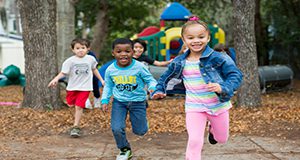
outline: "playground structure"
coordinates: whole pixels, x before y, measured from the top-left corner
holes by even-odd
[[[19,84],[23,86],[24,88],[25,84],[25,75],[23,74],[21,74],[20,68],[14,65],[9,65],[3,70],[3,74],[0,74],[0,87],[10,85],[19,85]]]
[[[160,28],[153,26],[149,26],[144,29],[139,33],[134,35],[131,39],[140,39],[146,41],[147,45],[147,55],[151,58],[158,61],[162,61],[169,60],[172,58],[176,57],[181,49],[183,42],[181,39],[181,27],[169,27],[165,26],[165,21],[180,21],[185,22],[189,19],[187,18],[192,15],[190,11],[179,3],[174,1],[173,3],[169,3],[160,16]],[[225,32],[220,28],[216,25],[208,25],[211,33],[211,39],[209,45],[212,47],[218,43],[225,44]],[[155,74],[155,77],[160,76],[162,72],[167,69],[164,67],[156,67],[149,64],[149,69],[152,74]],[[102,66],[99,70],[100,74],[104,77],[105,69],[114,61],[109,61]],[[100,82],[98,86],[103,86]]]
[[[160,17],[160,28],[154,26],[150,26],[146,28],[141,32],[135,35],[132,39],[137,39],[137,38],[147,41],[147,46],[148,56],[153,59],[160,61],[169,60],[177,56],[181,48],[183,43],[181,39],[181,27],[173,27],[169,28],[165,26],[165,21],[187,21],[189,16],[192,15],[188,9],[187,9],[179,3],[174,2],[169,4],[162,13]],[[282,89],[288,89],[291,87],[293,76],[293,71],[288,66],[282,65],[277,65],[273,66],[260,66],[258,67],[260,87],[263,92]],[[216,44],[225,44],[225,34],[223,30],[216,25],[208,25],[211,33],[211,39],[208,45],[213,48]],[[164,67],[160,67],[149,65],[149,70],[156,80],[160,78],[161,74],[168,68]],[[115,61],[113,60],[103,65],[99,70],[102,77],[104,77],[106,68]],[[168,90],[167,86],[167,93],[173,94],[172,90]],[[102,85],[99,81],[99,86],[103,86]],[[236,58],[232,57],[234,59]]]
[[[155,26],[151,26],[146,28],[140,33],[134,36],[134,39],[138,38],[147,41],[147,46],[148,56],[153,59],[159,61],[169,60],[174,57],[178,55],[178,54],[181,49],[183,43],[181,39],[181,27],[174,27],[168,28],[170,27],[165,26],[165,21],[182,21],[184,22],[188,20],[188,17],[192,15],[191,12],[179,3],[174,2],[167,5],[167,6],[160,16],[160,28]],[[211,32],[211,40],[209,44],[212,47],[218,43],[225,44],[225,32],[215,24],[214,26],[209,24],[208,26]]]

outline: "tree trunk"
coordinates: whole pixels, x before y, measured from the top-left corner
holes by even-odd
[[[243,83],[239,90],[237,95],[238,101],[238,105],[240,106],[253,107],[261,105],[261,95],[258,74],[258,70],[257,55],[255,37],[255,26],[254,22],[255,6],[255,0],[233,0],[234,12],[234,24],[235,22],[234,29],[234,46],[236,50],[237,56],[237,63],[240,68],[244,74]]]
[[[25,64],[26,86],[22,107],[30,107],[36,109],[57,109],[63,107],[59,92],[59,87],[54,88],[48,88],[47,85],[52,78],[57,74],[57,48],[56,21],[56,0],[17,0],[17,3],[20,10],[22,27],[23,33],[23,37],[25,57]]]
[[[261,20],[260,9],[260,0],[255,0],[255,33],[256,41],[257,51],[258,61],[259,65],[268,65],[269,63],[268,58],[268,54],[266,46],[267,46],[267,40],[266,29],[263,24]]]
[[[94,37],[91,44],[91,50],[95,52],[98,59],[100,56],[100,54],[98,54],[102,48],[104,40],[105,40],[108,32],[108,26],[109,22],[108,17],[108,4],[106,0],[99,0],[100,6],[100,8],[97,14],[95,27],[93,27],[94,31]]]
[[[62,65],[62,64],[68,57],[72,56],[72,53],[70,49],[70,45],[71,41],[75,38],[75,10],[74,6],[76,2],[72,0],[66,0],[60,1],[62,0],[56,0],[57,4],[57,49],[58,61],[58,65],[59,71]]]

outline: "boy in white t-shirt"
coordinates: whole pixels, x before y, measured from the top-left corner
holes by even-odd
[[[48,87],[53,87],[57,85],[59,80],[60,79],[68,75],[68,84],[66,89],[67,91],[66,100],[68,106],[73,107],[75,106],[75,113],[74,117],[75,117],[73,128],[71,129],[70,136],[75,138],[80,136],[80,120],[83,112],[83,108],[85,108],[85,103],[88,98],[90,93],[93,89],[93,82],[92,84],[93,73],[104,85],[104,81],[98,71],[96,67],[98,62],[91,56],[86,54],[89,52],[88,47],[89,41],[85,39],[77,38],[71,42],[71,47],[72,51],[75,55],[65,60],[62,66],[61,72],[48,84]]]

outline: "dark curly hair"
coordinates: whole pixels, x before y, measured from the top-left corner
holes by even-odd
[[[138,43],[142,45],[144,49],[144,52],[148,51],[147,50],[147,46],[146,42],[140,39],[136,39],[133,41],[133,45],[136,43]]]
[[[114,40],[112,44],[112,48],[114,51],[115,46],[119,44],[130,44],[132,49],[133,49],[133,42],[128,38],[118,38]]]

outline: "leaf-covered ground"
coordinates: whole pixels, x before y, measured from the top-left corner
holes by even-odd
[[[300,138],[300,81],[295,81],[293,89],[288,91],[274,92],[262,95],[262,106],[255,108],[239,108],[235,107],[230,110],[230,132],[233,136],[237,134],[276,137],[286,139],[291,139],[295,140]],[[28,138],[39,137],[47,135],[55,135],[67,132],[72,125],[74,112],[73,108],[66,108],[61,110],[47,111],[38,111],[28,108],[18,108],[14,106],[1,105],[0,108],[0,136],[14,138]],[[184,98],[175,96],[159,101],[149,101],[148,116],[150,127],[149,133],[153,134],[165,132],[177,133],[186,132],[185,127]],[[84,115],[82,119],[82,126],[86,134],[96,134],[109,130],[110,117],[110,113],[104,113],[98,109],[92,110],[84,110]],[[0,88],[0,102],[21,102],[23,98],[21,86],[8,86]]]

